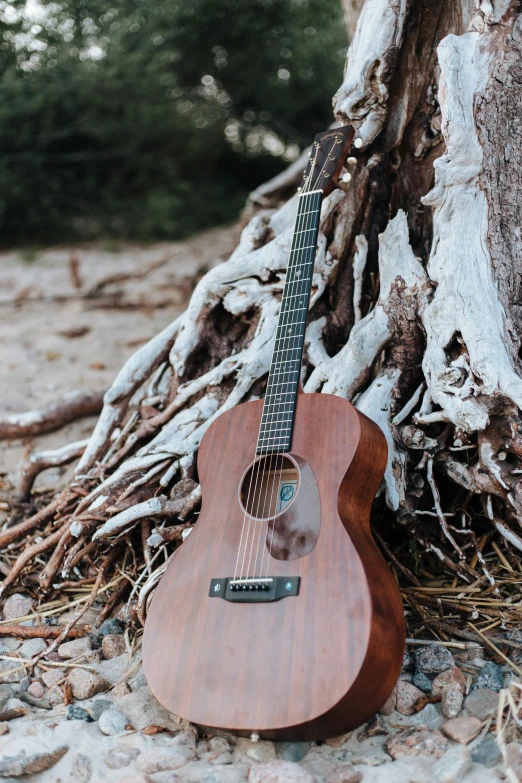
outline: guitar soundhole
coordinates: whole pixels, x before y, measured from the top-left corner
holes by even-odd
[[[272,519],[286,511],[293,502],[297,494],[300,480],[298,467],[290,457],[280,454],[273,454],[262,457],[254,462],[247,471],[242,482],[240,494],[241,504],[248,515],[260,521]]]
[[[297,455],[274,454],[259,458],[245,472],[239,490],[239,501],[245,512],[256,521],[264,522],[265,538],[266,546],[271,557],[280,560],[294,560],[309,554],[317,542],[319,536],[321,515],[319,490],[313,473],[307,462]]]

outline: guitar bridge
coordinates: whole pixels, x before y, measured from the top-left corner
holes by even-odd
[[[297,596],[299,591],[300,577],[269,577],[235,578],[229,577],[211,579],[209,597],[218,597],[231,602],[244,603],[257,603],[277,601],[288,596]]]

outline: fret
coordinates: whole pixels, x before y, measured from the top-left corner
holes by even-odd
[[[286,436],[284,435],[275,435],[272,437],[260,438],[258,442],[261,446],[270,441],[279,441],[283,440],[286,441]]]
[[[291,417],[284,417],[280,419],[273,419],[267,422],[262,420],[262,426],[265,428],[268,423],[271,427],[272,425],[286,422],[290,422],[294,419]]]
[[[280,449],[285,451],[290,449],[306,324],[308,313],[310,291],[313,272],[322,198],[322,190],[301,194],[299,203],[276,332],[274,349],[272,357],[260,426],[257,453],[266,453]]]

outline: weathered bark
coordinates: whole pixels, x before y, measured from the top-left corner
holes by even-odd
[[[324,201],[303,370],[305,390],[338,394],[351,400],[383,428],[391,448],[380,512],[386,516],[384,501],[403,527],[404,535],[421,543],[425,556],[467,582],[480,576],[494,582],[474,536],[479,531],[499,538],[511,558],[513,548],[522,550],[522,494],[519,477],[522,472],[522,382],[520,357],[522,261],[522,162],[522,9],[516,0],[345,0],[345,17],[349,25],[363,6],[348,54],[344,78],[334,101],[337,118],[355,123],[362,144],[352,180]],[[195,459],[202,436],[215,418],[239,402],[262,395],[266,381],[295,214],[298,164],[252,194],[247,211],[250,219],[230,260],[210,270],[198,284],[185,313],[127,362],[106,394],[104,408],[73,480],[53,506],[54,527],[44,530],[58,545],[43,575],[45,585],[60,566],[68,573],[74,547],[74,563],[91,541],[110,543],[138,526],[140,547],[151,519],[160,529],[149,538],[150,547],[176,547],[195,518],[200,497]],[[147,596],[157,580],[147,544],[144,553]],[[16,578],[28,564],[26,551],[17,567]],[[178,527],[169,535],[161,532],[169,523]],[[40,542],[30,552],[49,551]],[[50,515],[40,514],[42,532]],[[446,519],[458,515],[458,527]]]

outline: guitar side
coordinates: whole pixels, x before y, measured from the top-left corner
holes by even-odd
[[[235,604],[207,595],[211,578],[233,575],[243,514],[238,501],[238,484],[254,453],[263,401],[246,403],[222,415],[209,429],[201,446],[198,464],[203,494],[203,506],[197,526],[167,570],[155,593],[145,628],[144,667],[152,691],[169,710],[196,723],[230,729],[245,735],[255,731],[270,739],[319,739],[339,734],[361,724],[380,707],[394,687],[402,662],[404,635],[401,604],[394,581],[371,536],[368,519],[371,504],[386,464],[386,443],[380,430],[342,398],[312,394],[299,394],[291,452],[311,466],[319,490],[321,526],[317,543],[310,553],[292,561],[270,559],[271,576],[300,576],[300,594],[273,603]]]

